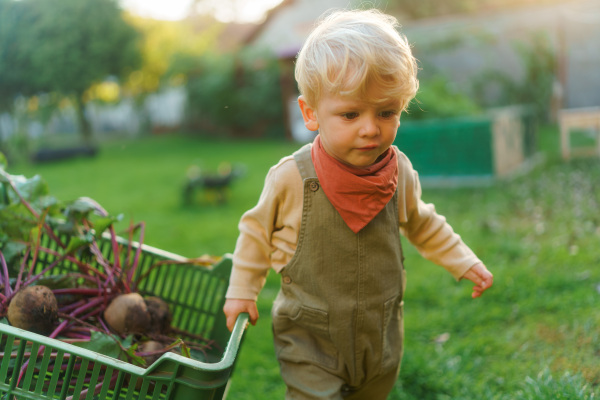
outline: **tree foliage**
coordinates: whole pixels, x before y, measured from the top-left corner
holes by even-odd
[[[29,79],[32,68],[32,60],[27,54],[27,50],[23,43],[30,42],[30,36],[31,31],[24,28],[31,26],[35,20],[24,3],[11,0],[0,0],[0,111],[9,109],[15,96],[20,94],[28,95],[36,91],[35,86]]]
[[[274,55],[249,48],[236,54],[208,55],[198,60],[180,57],[176,60],[174,69],[184,71],[188,68],[188,103],[187,118],[191,129],[238,136],[267,136],[277,130],[281,131],[283,123],[279,65]]]
[[[424,80],[420,81],[419,91],[416,97],[410,104],[406,116],[403,116],[403,121],[410,120],[420,120],[438,118],[448,118],[470,116],[480,114],[482,111],[481,107],[472,99],[453,85],[445,76],[439,74]]]
[[[521,61],[523,72],[518,78],[513,74],[493,69],[486,70],[474,79],[474,91],[480,102],[486,106],[502,106],[516,104],[533,106],[536,116],[542,121],[547,121],[550,115],[550,105],[553,88],[553,83],[556,79],[557,68],[555,50],[550,40],[545,33],[539,31],[532,33],[529,37],[513,43],[514,48]],[[496,86],[497,94],[491,103],[486,97],[486,88]]]
[[[142,66],[130,76],[124,85],[126,91],[136,96],[156,91],[166,80],[176,83],[181,80],[181,75],[171,73],[171,66],[176,58],[184,54],[195,60],[213,47],[219,34],[223,31],[224,25],[215,21],[208,21],[200,27],[196,26],[191,20],[177,21],[165,21],[143,18],[128,14],[125,19],[140,32],[142,33],[143,39],[141,46]]]
[[[0,98],[8,105],[17,94],[26,95],[37,92],[55,92],[72,97],[77,105],[80,127],[85,137],[90,135],[89,125],[84,116],[85,92],[93,84],[101,81],[108,76],[124,77],[137,68],[140,62],[137,31],[124,21],[121,10],[115,0],[0,0],[0,90]]]

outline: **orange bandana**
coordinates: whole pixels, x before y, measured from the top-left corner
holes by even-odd
[[[396,190],[398,179],[398,163],[396,153],[391,147],[382,154],[374,164],[364,168],[357,168],[342,163],[331,156],[323,149],[319,135],[315,139],[311,151],[311,156],[319,182],[329,200],[352,231],[356,234],[369,223],[388,203]]]

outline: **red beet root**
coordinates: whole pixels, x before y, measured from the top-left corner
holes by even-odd
[[[45,335],[49,335],[54,329],[58,321],[58,310],[56,298],[50,289],[45,286],[38,285],[34,286],[29,286],[19,290],[10,303],[7,316],[10,324],[16,327],[36,333]]]
[[[140,334],[148,332],[151,322],[151,318],[144,300],[142,296],[138,293],[130,293],[116,296],[104,311],[104,319],[109,326],[115,331],[120,334]]]

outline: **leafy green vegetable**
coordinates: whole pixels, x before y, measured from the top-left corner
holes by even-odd
[[[181,353],[184,357],[191,358],[191,354],[190,349],[180,338],[177,342],[181,342],[177,344],[179,344],[181,351]]]
[[[89,198],[80,198],[70,202],[62,202],[50,195],[47,183],[38,174],[29,179],[22,175],[12,175],[5,171],[7,163],[5,157],[0,152],[0,200],[0,233],[0,248],[12,271],[15,267],[15,259],[26,248],[26,244],[36,239],[40,225],[47,224],[57,233],[69,235],[67,252],[71,253],[91,243],[93,239],[99,237],[115,222],[120,220],[121,216],[111,216],[96,202]],[[88,227],[81,223],[86,220]]]
[[[126,358],[122,358],[124,361],[128,361],[134,364],[142,366],[146,366],[146,360],[142,357],[138,356],[136,353],[138,347],[138,343],[136,342],[132,344],[130,342],[128,346],[122,346],[126,349],[124,353],[125,357]],[[130,335],[128,338],[131,337]]]
[[[86,232],[85,234],[78,236],[74,236],[70,237],[70,239],[66,249],[66,253],[71,254],[77,250],[92,243],[93,239],[93,234],[90,232]]]
[[[73,343],[75,346],[87,349],[104,355],[118,359],[120,358],[122,351],[121,339],[116,336],[101,332],[95,331],[91,331],[91,337],[89,341],[77,342]],[[124,345],[131,345],[131,339],[129,338],[122,341],[130,343],[124,343]]]

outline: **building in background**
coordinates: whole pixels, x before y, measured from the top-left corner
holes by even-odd
[[[415,54],[422,65],[442,73],[463,90],[469,92],[477,77],[490,70],[510,74],[516,81],[524,75],[524,69],[515,43],[529,40],[532,35],[541,34],[548,38],[555,51],[558,74],[554,86],[554,116],[558,109],[600,106],[600,15],[600,2],[596,0],[557,0],[536,3],[532,2],[465,15],[454,15],[415,20],[399,18],[403,32],[414,47]],[[298,51],[320,15],[331,8],[345,8],[353,5],[352,0],[286,0],[273,10],[259,29],[249,36],[247,44],[268,47],[280,57],[283,71],[282,82],[283,99],[287,113],[288,136],[303,140],[310,137],[304,127],[296,105],[297,91],[293,77],[293,62]]]

